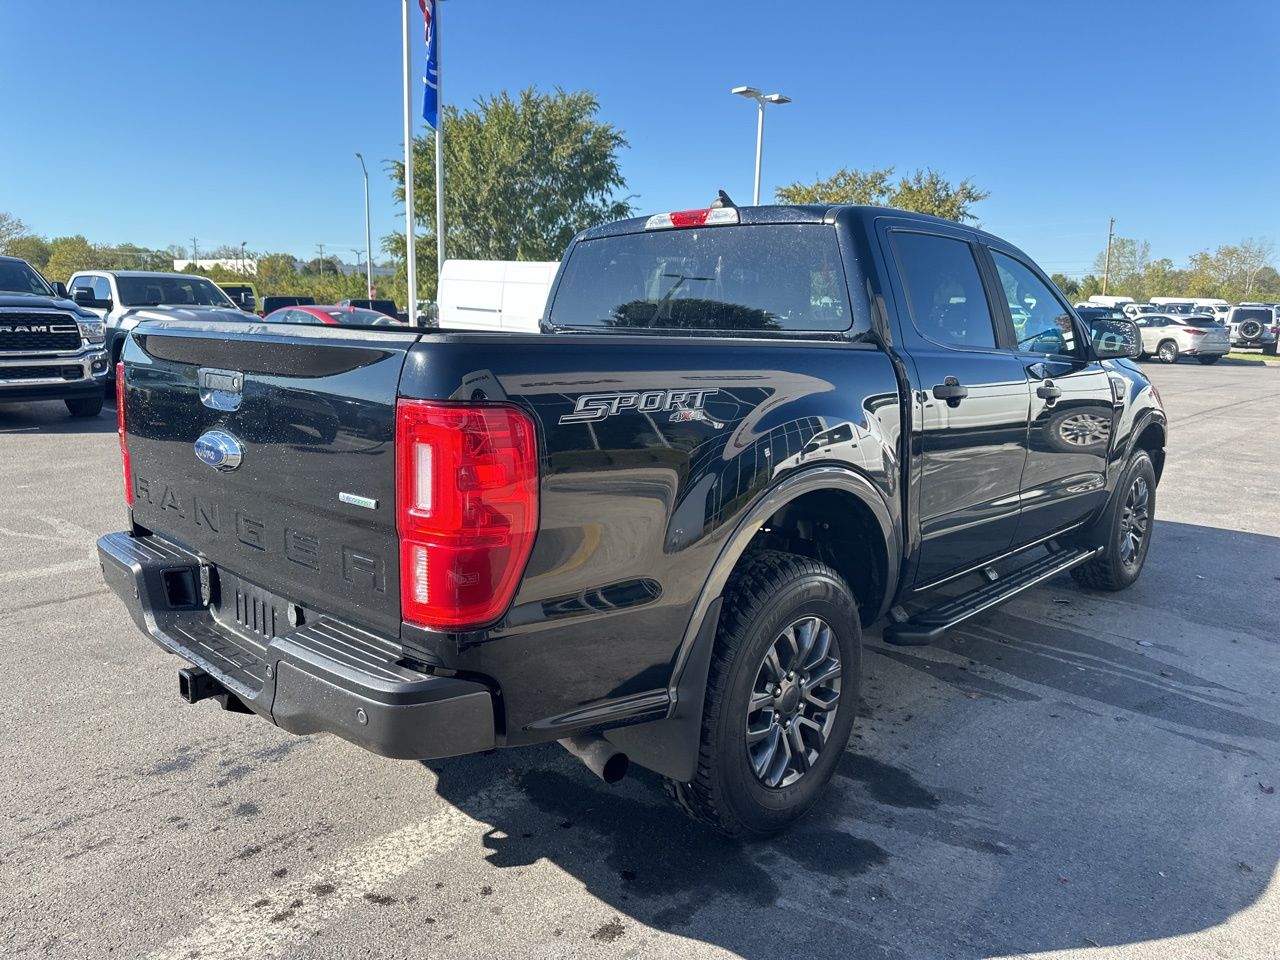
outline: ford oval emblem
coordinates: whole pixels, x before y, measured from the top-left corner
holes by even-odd
[[[194,443],[195,454],[201,461],[220,471],[228,472],[238,468],[243,458],[243,447],[240,441],[231,434],[221,430],[212,430],[201,435]]]

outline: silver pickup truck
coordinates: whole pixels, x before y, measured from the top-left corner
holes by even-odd
[[[104,343],[103,324],[96,315],[66,298],[65,292],[56,290],[24,260],[0,255],[0,402],[63,399],[72,417],[95,417],[102,408],[109,363]]]
[[[145,319],[220,320],[244,321],[255,317],[241,310],[213,281],[199,275],[138,271],[93,270],[74,273],[68,282],[71,296],[77,304],[93,312],[103,322],[112,375],[129,331]]]

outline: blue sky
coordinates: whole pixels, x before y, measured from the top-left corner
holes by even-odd
[[[1051,272],[1084,273],[1105,241],[1108,215],[1117,217],[1117,234],[1150,240],[1153,255],[1181,260],[1196,250],[1255,236],[1280,241],[1280,4],[1273,0],[1065,2],[819,2],[445,0],[443,11],[443,96],[453,103],[528,85],[595,90],[605,118],[626,132],[623,170],[642,212],[703,206],[723,186],[739,203],[750,200],[755,129],[754,106],[728,93],[745,83],[795,99],[767,115],[763,196],[782,184],[853,166],[933,166],[952,178],[970,176],[993,195],[977,208],[984,227],[1020,245]],[[0,155],[0,205],[43,234],[80,233],[101,242],[233,244],[313,256],[317,242],[350,261],[363,242],[363,203],[357,149],[370,159],[374,238],[398,230],[401,224],[381,162],[401,152],[400,7],[398,0],[224,0],[218,3],[0,0],[0,90],[5,90]]]

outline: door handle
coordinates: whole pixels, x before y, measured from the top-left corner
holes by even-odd
[[[968,389],[960,384],[956,377],[945,377],[943,384],[935,385],[932,389],[932,394],[935,399],[946,401],[950,407],[957,407],[961,399],[968,396]]]
[[[1042,385],[1037,388],[1036,393],[1039,398],[1051,401],[1058,399],[1062,396],[1062,391],[1060,387],[1055,386],[1051,380],[1046,380]]]

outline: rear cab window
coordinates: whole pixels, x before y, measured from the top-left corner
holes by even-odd
[[[993,317],[972,248],[967,240],[937,235],[895,230],[890,233],[896,263],[906,294],[913,323],[922,336],[945,346],[995,350],[997,342]]]
[[[574,245],[562,273],[549,314],[550,323],[558,328],[639,331],[786,333],[836,334],[850,330],[854,325],[835,228],[826,224],[750,224],[661,230],[582,240]],[[866,320],[857,332],[870,330]]]

